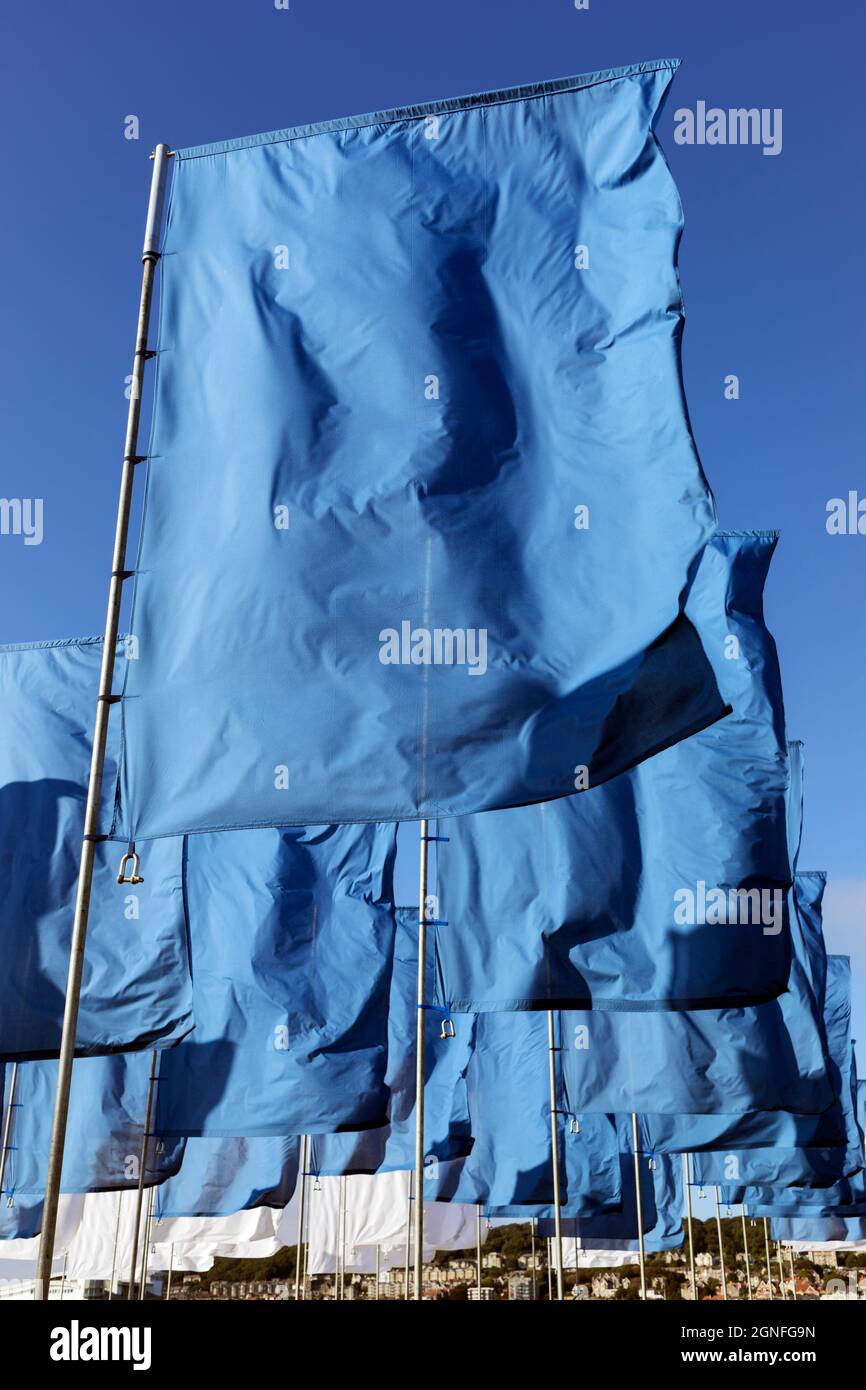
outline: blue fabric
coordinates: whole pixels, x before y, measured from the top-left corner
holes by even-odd
[[[155,1212],[158,1218],[229,1215],[244,1209],[263,1206],[281,1208],[288,1204],[295,1190],[299,1159],[299,1140],[291,1137],[261,1136],[250,1138],[191,1138],[187,1141],[180,1171],[160,1187],[156,1193]]]
[[[864,1129],[866,1125],[866,1086],[857,1080],[854,1050],[849,1040],[847,1063],[840,1068],[839,1078],[841,1107],[845,1121],[849,1155],[853,1154],[859,1161],[854,1172],[831,1183],[805,1185],[795,1180],[776,1180],[763,1185],[725,1188],[726,1199],[745,1204],[754,1216],[804,1216],[808,1214],[826,1217],[866,1216],[866,1171],[864,1167]],[[850,983],[850,962],[848,957],[828,957],[830,979],[837,972]]]
[[[705,1115],[647,1113],[640,1116],[646,1146],[663,1151],[696,1153],[702,1150],[734,1153],[745,1149],[854,1147],[850,1096],[845,1093],[851,1086],[850,970],[844,957],[827,957],[821,932],[820,905],[825,875],[817,873],[797,873],[797,885],[812,885],[812,893],[798,893],[796,918],[809,945],[803,958],[804,973],[811,976],[822,1015],[826,1070],[833,1097],[832,1102],[821,1114],[807,1115],[784,1112],[755,1111],[734,1116],[724,1113]],[[796,1000],[794,989],[778,1002],[789,1011]],[[793,1040],[799,1037],[795,1018],[790,1019]]]
[[[145,1052],[79,1059],[73,1067],[72,1081],[62,1175],[62,1192],[80,1193],[138,1188],[151,1056]],[[7,1165],[4,1200],[17,1195],[42,1197],[46,1176],[58,1063],[52,1060],[19,1064],[12,1150]],[[158,1141],[152,1138],[148,1143],[145,1177],[147,1187],[160,1183],[179,1170],[184,1150],[184,1139]]]
[[[849,1243],[866,1241],[866,1216],[839,1216],[823,1217],[811,1215],[803,1218],[771,1218],[770,1229],[772,1239],[795,1242],[814,1242],[818,1244],[825,1242],[842,1242]]]
[[[825,1189],[845,1178],[855,1175],[862,1166],[862,1153],[857,1149],[840,1145],[832,1148],[802,1147],[771,1147],[697,1152],[692,1155],[692,1176],[695,1184],[705,1186],[743,1183],[750,1187],[797,1186],[805,1188]]]
[[[547,1018],[526,1013],[518,1016],[487,1015],[455,1018],[455,1038],[443,1042],[428,1028],[428,1046],[438,1050],[439,1062],[425,1088],[425,1195],[428,1200],[498,1204],[551,1202],[552,1194]],[[591,1213],[617,1204],[620,1196],[617,1134],[613,1117],[601,1115],[570,1116],[564,1109],[559,1122],[562,1191],[576,1211]],[[414,1168],[414,1104],[410,1124],[391,1131],[318,1136],[313,1140],[311,1169],[318,1174]],[[451,1095],[447,1087],[448,1075],[460,1077]],[[463,1154],[462,1161],[440,1162]],[[572,1117],[580,1128],[571,1133]]]
[[[513,1015],[479,1015],[475,1020],[474,1044],[466,1075],[473,1147],[461,1165],[452,1165],[446,1180],[436,1191],[437,1199],[484,1204],[496,1208],[528,1203],[548,1203],[553,1201],[547,1018],[543,1014],[526,1013]],[[617,1131],[613,1116],[569,1114],[563,1098],[560,1067],[557,1061],[559,1153],[563,1202],[586,1215],[620,1203],[620,1182]],[[554,1021],[559,1046],[560,1021]],[[577,1132],[572,1133],[570,1121],[575,1120]]]
[[[59,1055],[59,1049],[102,649],[100,639],[83,639],[0,648],[0,956],[0,1058],[25,1060]],[[115,844],[97,844],[77,1038],[78,1055],[169,1046],[192,1028],[191,997],[181,883],[181,840],[157,845],[143,884],[132,887],[115,883],[121,852]],[[110,829],[117,760],[119,721],[110,721],[101,830]],[[116,661],[117,684],[127,663],[122,643]]]
[[[684,1196],[680,1161],[665,1155],[640,1155],[639,1166],[645,1247],[648,1252],[678,1248],[683,1241],[682,1220]],[[592,1240],[633,1240],[638,1238],[637,1212],[633,1155],[627,1151],[631,1144],[631,1117],[625,1115],[616,1117],[619,1133],[622,1202],[619,1209],[604,1211],[592,1216],[572,1216],[567,1202],[563,1208],[564,1220],[563,1229],[565,1235]],[[540,1211],[541,1219],[538,1230],[542,1236],[554,1234],[553,1211]]]
[[[794,885],[795,910],[789,914],[794,948],[788,993],[769,1003],[733,1009],[680,1012],[615,1013],[606,1011],[574,1011],[565,1013],[564,1076],[570,1103],[575,1109],[669,1115],[712,1115],[714,1127],[721,1117],[744,1112],[781,1110],[816,1115],[832,1104],[835,1094],[826,1063],[824,1022],[811,982],[814,971],[823,972],[823,937],[812,929],[826,882],[822,874],[798,874]],[[822,957],[818,964],[807,960],[809,954]],[[801,926],[801,914],[809,913],[805,926]]]
[[[287,1135],[382,1125],[387,1119],[388,1010],[395,931],[392,882],[396,835],[393,825],[270,830],[189,837],[185,865],[196,1025],[194,1035],[166,1054],[159,1091],[158,1128],[161,1134],[225,1136]]]
[[[154,424],[132,624],[141,652],[126,674],[122,792],[116,832],[141,839],[187,831],[451,815],[572,794],[577,764],[589,766],[594,785],[723,715],[724,707],[693,627],[681,609],[694,560],[713,529],[714,509],[685,414],[680,355],[683,311],[675,257],[683,222],[679,196],[652,129],[677,63],[664,61],[180,152],[174,161],[163,278]],[[200,531],[202,499],[207,498],[207,538]]]
[[[389,1124],[379,1128],[314,1136],[311,1143],[311,1171],[320,1175],[412,1170],[415,1160],[415,1078],[417,995],[418,908],[397,908],[397,924],[388,1021],[388,1059],[385,1084],[389,1093]],[[473,1045],[474,1020],[464,1017],[454,1020],[454,1038],[441,1037],[443,1016],[432,1009],[427,1014],[425,1049],[425,1153],[430,1161],[448,1160],[467,1155],[472,1145],[465,1076]]]
[[[451,840],[442,849],[441,915],[449,921],[436,937],[444,997],[453,1009],[474,1011],[569,1007],[616,1010],[682,1010],[753,1004],[777,997],[787,984],[790,963],[787,894],[792,875],[786,827],[786,798],[790,793],[780,677],[775,645],[763,622],[762,599],[765,578],[776,544],[775,533],[718,534],[704,550],[686,609],[698,628],[722,692],[734,709],[732,716],[584,796],[441,823]],[[714,917],[714,895],[725,904],[722,918]],[[737,889],[767,896],[733,899]]]

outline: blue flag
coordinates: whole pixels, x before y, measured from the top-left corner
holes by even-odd
[[[823,1217],[811,1215],[804,1217],[784,1217],[771,1219],[770,1230],[772,1239],[798,1243],[819,1244],[832,1242],[848,1244],[866,1242],[866,1216],[839,1216]]]
[[[0,1059],[23,1060],[58,1056],[67,977],[102,648],[101,638],[0,647],[0,955]],[[181,881],[181,840],[175,839],[156,846],[144,883],[130,887],[116,884],[120,851],[116,845],[97,844],[76,1048],[79,1055],[168,1046],[192,1028],[191,997]],[[119,724],[109,727],[105,784],[113,792],[116,776]],[[115,678],[120,681],[128,648],[120,643]],[[101,818],[102,829],[110,828],[112,808],[107,795]]]
[[[80,1059],[74,1065],[62,1174],[62,1192],[81,1193],[138,1188],[145,1125],[147,1092],[152,1060],[146,1052]],[[8,1158],[4,1190],[4,1201],[42,1196],[46,1176],[58,1063],[52,1060],[19,1064],[11,1152]],[[184,1150],[184,1139],[160,1140],[150,1137],[145,1158],[145,1185],[157,1185],[179,1170]]]
[[[450,842],[441,849],[441,915],[448,923],[435,934],[444,998],[455,1011],[563,1007],[621,1010],[688,1010],[748,1005],[775,998],[786,988],[791,958],[786,894],[792,878],[785,805],[790,788],[780,677],[775,645],[763,622],[762,587],[776,543],[775,533],[718,534],[704,550],[688,604],[733,715],[585,796],[447,822]]]
[[[823,1189],[854,1175],[863,1167],[862,1153],[858,1149],[839,1145],[830,1148],[773,1146],[760,1148],[726,1149],[697,1152],[692,1155],[692,1175],[695,1184],[704,1186],[742,1183],[751,1188],[783,1186]]]
[[[847,1057],[838,1068],[839,1102],[846,1129],[848,1148],[842,1151],[851,1159],[847,1174],[837,1175],[837,1181],[805,1184],[794,1178],[771,1179],[767,1184],[723,1188],[726,1200],[745,1204],[754,1216],[805,1216],[809,1214],[824,1217],[866,1216],[866,1172],[864,1168],[863,1132],[866,1121],[866,1087],[857,1080],[854,1050],[849,1041]],[[849,957],[831,956],[828,961],[831,976],[836,973],[850,980]],[[836,1058],[832,1067],[836,1071]]]
[[[231,1215],[240,1210],[262,1206],[281,1208],[288,1204],[294,1192],[298,1173],[299,1143],[297,1139],[272,1136],[249,1138],[192,1138],[187,1141],[180,1171],[161,1186],[156,1193],[155,1211],[159,1218]]]
[[[850,1015],[850,971],[842,957],[826,957],[821,933],[820,906],[824,874],[797,873],[797,884],[813,884],[813,897],[798,895],[797,922],[804,928],[811,945],[806,955],[821,1008],[827,1077],[833,1095],[830,1105],[818,1115],[798,1114],[787,1111],[756,1111],[734,1116],[722,1112],[714,1115],[668,1115],[656,1112],[640,1116],[647,1147],[662,1151],[696,1153],[702,1150],[736,1153],[742,1149],[852,1147],[850,1104],[843,1091],[850,1082],[851,1052]],[[793,990],[779,1001],[783,1009],[790,1009],[795,996]],[[798,1046],[798,1032],[795,1028],[785,1050]]]
[[[652,1252],[678,1248],[683,1242],[682,1217],[684,1196],[680,1162],[665,1155],[643,1153],[639,1159],[643,1224],[646,1250]],[[591,1216],[572,1216],[567,1202],[564,1207],[564,1232],[567,1236],[590,1240],[630,1241],[638,1238],[637,1211],[633,1154],[626,1152],[631,1143],[631,1118],[625,1115],[616,1117],[619,1133],[622,1202],[619,1208],[600,1212]],[[539,1235],[553,1235],[553,1211],[541,1212]]]
[[[392,880],[396,838],[394,826],[347,826],[190,836],[185,867],[196,1026],[193,1036],[165,1055],[159,1090],[158,1130],[163,1135],[251,1136],[314,1133],[381,1125],[387,1121],[388,1010],[395,931]]]
[[[129,664],[123,702],[124,761],[117,833],[141,839],[190,831],[459,814],[572,794],[583,766],[595,785],[720,717],[725,709],[683,602],[694,560],[713,529],[714,510],[684,409],[680,358],[682,303],[675,261],[682,225],[681,201],[652,129],[677,63],[661,60],[563,80],[300,127],[176,152],[165,250],[155,412],[133,618],[141,659]],[[207,542],[202,545],[198,517],[207,497]]]
[[[415,1060],[417,1000],[418,908],[398,908],[388,1021],[388,1058],[385,1084],[388,1091],[389,1124],[363,1131],[315,1135],[311,1142],[311,1172],[322,1176],[412,1170],[415,1159]],[[445,1018],[432,1011],[433,1025],[426,1029],[425,1058],[425,1154],[431,1163],[467,1155],[472,1146],[466,1079],[474,1038],[474,1020],[465,1016],[453,1021],[454,1037],[450,1037]]]
[[[777,1000],[745,1008],[683,1012],[637,1012],[583,1011],[565,1013],[563,1068],[570,1103],[574,1108],[662,1115],[711,1115],[716,1127],[720,1117],[746,1112],[780,1110],[816,1115],[832,1104],[835,1092],[827,1069],[823,1015],[811,983],[815,970],[823,975],[825,950],[820,929],[820,902],[825,882],[823,874],[796,874],[793,910],[789,916],[794,946],[788,992]],[[817,911],[819,930],[813,931]]]
[[[860,1174],[864,1166],[862,1129],[864,1121],[862,1111],[865,1083],[857,1081],[858,1129],[853,1125],[851,1108],[840,1103],[835,1109],[846,1132],[846,1143],[825,1148],[803,1145],[795,1147],[774,1146],[699,1152],[692,1156],[693,1181],[703,1185],[743,1183],[752,1188],[769,1188],[776,1187],[825,1189]],[[833,1074],[842,1083],[843,1077],[834,1066]],[[851,1068],[853,1077],[854,1061],[852,1057]]]

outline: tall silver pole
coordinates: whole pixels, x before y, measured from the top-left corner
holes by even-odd
[[[5,1191],[5,1183],[8,1155],[11,1151],[11,1142],[18,1078],[18,1063],[14,1062],[11,1066],[9,1088],[9,1098],[6,1109],[3,1126],[2,1149],[0,1153],[0,1195]]]
[[[73,923],[55,1100],[45,1187],[35,1297],[43,1301],[48,1298],[55,1239],[62,1170],[96,844],[100,839],[99,816],[109,714],[113,697],[113,679],[123,586],[127,577],[126,556],[135,466],[139,462],[138,439],[144,366],[149,354],[147,343],[156,266],[160,256],[159,239],[169,148],[161,143],[155,149],[142,259],[142,277],[115,535],[106,618],[76,901]]]
[[[304,1237],[304,1212],[306,1189],[306,1172],[308,1164],[307,1156],[309,1145],[308,1136],[302,1135],[300,1141],[300,1179],[298,1225],[296,1256],[295,1285],[295,1300],[300,1301],[301,1260]]]
[[[557,1301],[564,1300],[563,1267],[563,1250],[559,1148],[558,1101],[556,1061],[556,1041],[554,1011],[547,1010],[548,1034],[550,1126],[551,1148],[551,1166],[554,1206],[554,1242],[556,1258],[556,1271]]]
[[[428,820],[420,821],[419,856],[419,908],[416,1039],[416,1088],[415,1199],[414,1222],[414,1299],[420,1302],[422,1295],[422,1272],[424,1237],[424,1208],[423,1195],[425,1138],[424,1121],[425,1059],[425,1036],[426,939],[428,882]]]
[[[687,1207],[687,1220],[690,1269],[690,1281],[693,1301],[697,1303],[697,1290],[694,1243],[693,1234],[693,1222],[691,1192],[691,1164],[690,1155],[684,1152],[682,1156],[683,1166],[683,1173]]]
[[[482,1282],[482,1208],[481,1204],[476,1204],[476,1286],[478,1293],[478,1300],[480,1301]]]
[[[158,1054],[155,1049],[151,1054],[151,1066],[146,1097],[145,1118],[139,1162],[139,1170],[131,1253],[130,1274],[127,1301],[133,1301],[135,1297],[136,1272],[144,1190],[146,1177],[148,1148],[152,1118],[153,1096],[158,1060]]]
[[[720,1202],[720,1193],[719,1186],[715,1185],[716,1220],[719,1246],[720,1267],[722,1283],[723,1299],[727,1300],[728,1296],[725,1263],[724,1259]]]
[[[549,1302],[553,1300],[552,1271],[552,1241],[550,1237],[546,1237],[547,1251],[547,1271],[548,1293]]]
[[[345,1297],[345,1274],[346,1252],[346,1176],[342,1175],[340,1179],[340,1202],[339,1243],[340,1247],[339,1254],[339,1295],[341,1302]]]
[[[407,1199],[406,1236],[404,1279],[404,1300],[408,1300],[410,1296],[410,1268],[412,1221],[412,1199],[413,1175],[410,1171],[409,1176]]]
[[[789,1245],[788,1249],[792,1284],[792,1297],[795,1302],[797,1297],[796,1290],[796,1279],[793,1254],[793,1247]]]
[[[766,1216],[763,1219],[765,1239],[767,1279],[770,1300],[772,1300],[773,1296],[772,1291],[772,1273],[768,1222]]]
[[[68,1250],[64,1255],[63,1265],[61,1278],[60,1293],[59,1297],[61,1301],[64,1299],[67,1273],[68,1255]]]
[[[168,1302],[171,1297],[171,1293],[173,1274],[173,1264],[174,1242],[170,1242],[170,1255],[165,1298]]]
[[[745,1207],[743,1204],[741,1213],[744,1244],[746,1274],[748,1295],[748,1299],[752,1300],[752,1291],[750,1265],[750,1259]]]
[[[646,1301],[646,1284],[645,1249],[640,1171],[640,1158],[637,1114],[632,1112],[632,1133],[637,1223],[638,1231],[640,1282],[642,1299]]]
[[[154,1199],[154,1187],[150,1188],[148,1196],[147,1210],[145,1218],[144,1231],[144,1239],[142,1251],[138,1298],[142,1302],[145,1298],[146,1282],[148,1269],[152,1228],[152,1219]]]
[[[537,1299],[536,1264],[536,1219],[532,1218],[530,1223],[531,1231],[531,1259],[532,1281],[532,1297],[533,1301]]]
[[[308,1297],[307,1284],[310,1243],[309,1233],[311,1229],[313,1184],[310,1184],[307,1195],[306,1218],[305,1222],[307,1234],[307,1239],[303,1248],[303,1252],[302,1297],[305,1301]]]
[[[777,1253],[780,1276],[780,1283],[781,1293],[783,1301],[787,1301],[787,1296],[784,1284],[784,1270],[781,1241],[777,1242]]]
[[[112,1301],[114,1294],[114,1286],[116,1271],[120,1224],[122,1208],[123,1191],[118,1191],[117,1196],[117,1209],[112,1256],[111,1274],[110,1278],[109,1287],[108,1301]]]
[[[375,1249],[375,1298],[377,1302],[380,1297],[380,1276],[381,1270],[380,1261],[381,1247],[377,1242]]]

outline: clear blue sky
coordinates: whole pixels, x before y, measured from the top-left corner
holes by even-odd
[[[586,12],[569,0],[431,0],[291,0],[288,13],[266,0],[151,0],[148,4],[20,2],[4,12],[5,69],[0,94],[4,135],[0,495],[45,498],[44,541],[38,547],[0,536],[0,641],[21,641],[101,631],[116,497],[150,150],[157,141],[183,146],[295,124],[667,56],[684,58],[658,130],[686,206],[681,268],[687,312],[685,372],[693,425],[724,526],[783,530],[769,586],[768,615],[782,654],[790,732],[806,741],[809,774],[804,867],[826,867],[833,879],[827,925],[832,946],[860,955],[859,1022],[866,1039],[866,880],[863,710],[866,705],[866,536],[827,536],[825,502],[866,484],[863,447],[863,91],[864,11],[853,4],[820,5],[813,0],[732,0],[715,6],[690,0],[592,0]],[[709,105],[783,108],[783,152],[768,158],[756,147],[677,146],[673,140],[674,112],[703,98]],[[741,377],[741,400],[725,401],[722,381],[729,372]],[[140,140],[124,139],[124,118],[140,119]]]

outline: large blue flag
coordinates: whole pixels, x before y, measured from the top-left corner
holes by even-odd
[[[570,1104],[577,1109],[669,1115],[710,1115],[716,1117],[754,1111],[785,1111],[815,1115],[826,1110],[835,1094],[827,1064],[822,1009],[811,982],[816,971],[823,977],[825,949],[820,929],[820,904],[825,884],[824,874],[797,873],[790,921],[794,948],[787,992],[775,1001],[743,1008],[684,1012],[638,1012],[576,1011],[565,1013],[563,1068]]]
[[[282,1208],[288,1204],[295,1190],[299,1159],[299,1140],[290,1137],[261,1136],[249,1138],[190,1138],[186,1143],[180,1171],[158,1188],[154,1208],[159,1218],[231,1215],[240,1210],[262,1206]]]
[[[758,1003],[778,996],[787,987],[790,959],[787,899],[792,873],[786,826],[786,801],[790,786],[779,669],[775,645],[763,622],[762,587],[776,543],[775,533],[717,534],[704,551],[686,609],[696,623],[733,715],[585,796],[454,820],[443,825],[451,841],[441,848],[440,916],[448,922],[435,934],[445,999],[455,1011],[563,1007],[622,1010],[686,1010]]]
[[[588,773],[594,785],[720,717],[725,708],[682,602],[695,558],[713,529],[714,510],[685,413],[680,360],[682,302],[675,261],[683,221],[679,197],[652,128],[677,63],[665,60],[524,87],[403,108],[176,151],[165,251],[155,415],[132,623],[141,658],[128,666],[123,706],[124,764],[117,832],[141,839],[187,831],[459,814],[572,794]],[[207,543],[198,532],[202,498],[207,498]]]
[[[382,1125],[387,1119],[388,1008],[395,932],[392,883],[396,828],[382,825],[268,830],[188,837],[185,871],[196,1026],[192,1036],[165,1055],[159,1088],[158,1129],[161,1134],[225,1136],[289,1135]]]
[[[60,1040],[102,648],[101,638],[0,647],[0,955],[0,1059],[23,1059],[58,1056]],[[184,1036],[193,1025],[181,878],[181,839],[154,846],[144,883],[133,887],[116,884],[120,851],[116,845],[97,844],[77,1037],[78,1055],[167,1046]],[[109,727],[102,829],[110,828],[120,726]],[[121,642],[116,663],[116,680],[136,649]]]
[[[81,1193],[138,1188],[152,1057],[145,1052],[79,1059],[74,1066],[62,1174],[62,1192]],[[19,1064],[11,1152],[7,1160],[4,1201],[42,1196],[46,1176],[58,1063],[52,1060]],[[145,1156],[145,1186],[157,1185],[179,1170],[184,1150],[184,1139],[159,1140],[150,1131]]]

